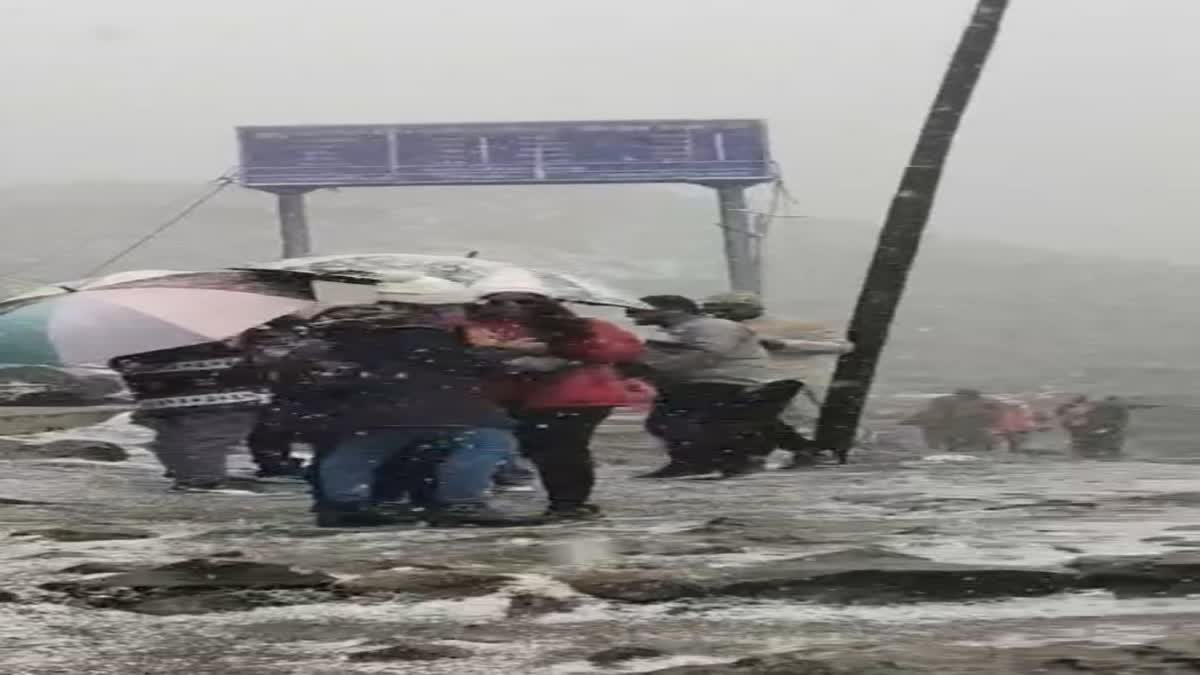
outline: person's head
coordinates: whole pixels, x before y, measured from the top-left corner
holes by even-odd
[[[441,326],[453,324],[462,320],[465,305],[474,300],[474,295],[463,285],[439,278],[417,275],[388,278],[374,286],[373,302],[332,307],[315,318],[317,323],[354,324],[362,328],[422,324]]]
[[[527,321],[537,316],[556,313],[565,308],[558,302],[544,295],[523,291],[488,293],[480,299],[477,306],[478,312],[481,317],[519,321]]]
[[[702,314],[701,307],[694,301],[687,297],[676,295],[653,295],[641,298],[641,301],[650,307],[650,309],[629,309],[625,314],[637,324],[645,326],[671,326],[696,317]]]
[[[535,338],[550,344],[562,341],[572,341],[586,338],[590,328],[588,322],[577,315],[563,303],[547,296],[531,292],[514,290],[491,293],[483,297],[475,309],[474,316],[481,319],[498,319],[518,322],[525,326]]]
[[[376,286],[377,305],[382,312],[409,323],[432,323],[438,325],[448,325],[463,321],[466,306],[477,298],[465,285],[428,275],[394,280],[386,280]]]
[[[764,307],[761,299],[757,294],[750,292],[726,292],[710,296],[703,301],[702,306],[704,312],[715,317],[735,321],[745,321],[761,317],[764,313]]]

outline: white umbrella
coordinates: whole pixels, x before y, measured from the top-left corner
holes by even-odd
[[[414,273],[445,279],[466,285],[480,294],[517,291],[537,293],[563,301],[595,305],[635,308],[648,308],[635,295],[618,290],[601,283],[581,278],[569,273],[521,266],[505,262],[475,258],[433,255],[376,253],[372,254],[350,254],[288,259],[276,262],[249,265],[238,269],[281,269],[312,273],[380,279],[393,275]]]
[[[188,274],[188,272],[175,270],[133,270],[85,279],[45,285],[21,294],[4,298],[3,303],[20,303],[70,292],[97,288],[129,282],[183,274]]]

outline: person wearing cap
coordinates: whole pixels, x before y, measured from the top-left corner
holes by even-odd
[[[582,520],[598,517],[601,510],[590,501],[596,479],[590,445],[596,429],[617,407],[630,403],[629,389],[613,366],[638,360],[643,352],[639,337],[609,322],[579,316],[562,304],[531,287],[513,285],[490,289],[472,313],[469,329],[479,343],[511,351],[515,357],[508,363],[527,369],[524,373],[494,380],[491,389],[496,400],[506,407],[517,421],[516,433],[523,454],[534,462],[548,497],[547,518],[554,520]]]
[[[436,463],[435,506],[423,516],[433,525],[528,525],[537,521],[496,512],[483,500],[496,468],[517,449],[510,418],[485,395],[483,377],[502,367],[465,343],[460,332],[464,305],[476,297],[460,284],[433,278],[417,276],[387,281],[376,286],[374,305],[334,310],[332,319],[317,318],[312,325],[321,338],[296,350],[287,358],[300,367],[316,391],[303,418],[311,425],[337,438],[316,464],[314,497],[318,525],[337,527],[383,525],[411,521],[411,517],[380,507],[376,486],[380,470],[425,461]]]
[[[818,377],[813,362],[814,357],[845,354],[853,350],[853,345],[846,341],[825,336],[821,339],[814,339],[813,333],[821,329],[820,325],[766,318],[764,305],[759,295],[752,292],[733,291],[711,295],[703,300],[702,309],[708,315],[741,323],[755,331],[766,349],[777,359],[786,359],[787,367],[792,370],[803,369],[802,379],[812,384],[829,376]]]
[[[755,332],[737,322],[705,315],[697,302],[683,296],[657,295],[641,299],[653,309],[627,312],[637,324],[662,328],[673,340],[669,341],[648,341],[644,363],[656,374],[659,396],[647,423],[647,430],[664,441],[670,456],[669,464],[643,477],[664,478],[705,474],[718,470],[729,477],[753,471],[773,446],[769,439],[769,421],[747,427],[744,420],[733,413],[749,412],[752,419],[763,406],[753,402],[757,392],[777,379],[771,371],[769,356]]]
[[[765,307],[760,296],[752,292],[731,291],[712,295],[704,299],[701,306],[706,314],[740,323],[754,331],[771,356],[773,365],[803,382],[805,396],[796,398],[818,409],[820,405],[817,390],[825,388],[832,374],[834,357],[851,351],[854,347],[846,340],[826,339],[812,339],[819,326],[789,321],[773,320],[765,317]],[[812,464],[815,450],[813,443],[796,429],[792,422],[798,423],[811,422],[811,416],[798,405],[792,405],[776,423],[776,443],[779,448],[793,453],[794,459],[791,469]]]

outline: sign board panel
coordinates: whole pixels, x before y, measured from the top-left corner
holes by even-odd
[[[255,188],[364,186],[686,182],[711,184],[764,182],[773,179],[765,123],[759,120],[646,120],[638,121],[489,123],[460,124],[239,127],[237,131],[240,148],[242,185]]]

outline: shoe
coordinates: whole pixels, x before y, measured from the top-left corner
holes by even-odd
[[[252,490],[239,488],[232,486],[227,483],[216,481],[218,482],[177,482],[169,488],[170,491],[179,493],[202,494],[250,495],[259,495],[260,493]]]
[[[446,505],[432,511],[426,515],[426,520],[431,527],[479,526],[484,527],[517,527],[539,525],[547,522],[543,516],[520,516],[499,511],[486,504],[471,503]]]
[[[810,468],[818,464],[819,458],[815,452],[793,452],[792,461],[788,464],[780,468],[784,470],[794,470]]]
[[[292,460],[281,464],[259,468],[254,475],[259,478],[284,478],[300,480],[305,480],[307,475],[305,467],[302,462],[296,460]]]
[[[373,508],[359,509],[343,509],[327,507],[318,507],[316,511],[316,523],[317,527],[342,528],[378,527],[411,524],[418,521],[414,518],[403,516],[386,510]]]
[[[411,502],[382,502],[374,505],[373,509],[379,512],[385,513],[405,522],[412,523],[421,522],[425,516],[425,508],[415,507]]]
[[[753,458],[740,465],[721,468],[721,477],[727,479],[750,475],[766,471],[765,460],[758,458]]]
[[[506,484],[496,483],[491,491],[498,494],[501,493],[533,493],[537,491],[537,488],[531,484]]]
[[[776,444],[778,448],[795,454],[818,452],[814,441],[797,432],[787,434],[781,434],[776,437]]]
[[[661,479],[705,475],[713,473],[713,469],[701,468],[672,462],[657,470],[636,476],[636,478],[643,479]]]
[[[600,508],[592,504],[551,504],[544,514],[545,518],[553,522],[574,521],[583,521],[596,520],[604,518],[604,513]]]

